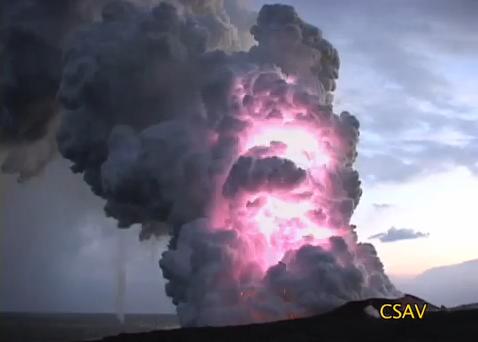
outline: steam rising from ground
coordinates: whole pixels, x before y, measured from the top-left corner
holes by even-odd
[[[159,263],[168,282],[166,290],[176,304],[181,323],[188,326],[235,324],[301,317],[325,311],[351,300],[375,296],[394,296],[399,295],[388,279],[372,245],[358,243],[355,228],[348,222],[361,196],[359,176],[353,168],[359,134],[359,122],[348,112],[333,114],[332,103],[339,66],[338,53],[318,29],[302,21],[291,6],[267,5],[262,8],[249,34],[244,29],[250,23],[251,13],[233,1],[167,1],[145,7],[124,1],[109,2],[96,17],[96,21],[75,31],[63,48],[64,68],[55,94],[60,102],[62,112],[58,140],[60,153],[74,163],[73,170],[82,173],[93,192],[107,201],[105,213],[117,219],[121,229],[136,223],[142,224],[141,240],[153,235],[172,234],[170,245]],[[238,52],[250,46],[252,36],[257,43],[249,51]]]

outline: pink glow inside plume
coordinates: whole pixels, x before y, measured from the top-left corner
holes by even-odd
[[[75,34],[63,53],[65,65],[57,97],[61,103],[62,121],[57,134],[60,153],[73,162],[72,170],[81,173],[95,194],[106,200],[105,214],[116,219],[120,228],[141,224],[140,240],[169,234],[171,239],[159,262],[166,284],[166,292],[175,304],[181,326],[234,325],[309,316],[331,310],[350,301],[373,297],[394,296],[398,293],[389,280],[373,246],[359,241],[351,218],[362,194],[360,178],[354,166],[359,138],[359,120],[347,112],[333,113],[333,98],[340,65],[338,52],[319,29],[303,21],[290,5],[264,5],[245,30],[256,43],[243,51],[234,37],[237,32],[222,6],[222,1],[205,2],[203,7],[199,1],[163,1],[149,9],[123,1],[115,1],[103,8],[100,21]]]
[[[327,247],[328,238],[339,234],[338,227],[329,227],[325,222],[321,222],[317,209],[323,207],[322,198],[323,192],[328,191],[319,185],[324,178],[324,172],[329,165],[331,157],[323,146],[319,118],[310,117],[304,119],[307,108],[289,103],[274,103],[271,107],[269,91],[255,97],[255,102],[251,113],[244,107],[242,115],[248,119],[249,127],[241,137],[241,156],[279,157],[288,160],[306,172],[306,177],[293,188],[283,190],[275,188],[259,191],[246,191],[241,194],[241,204],[234,209],[232,222],[227,224],[227,228],[236,231],[247,244],[250,250],[251,262],[259,265],[264,272],[270,267],[282,260],[288,251],[296,250],[305,245],[310,245]],[[244,102],[246,89],[240,83],[236,91]],[[293,85],[288,77],[287,83]]]
[[[230,127],[234,130],[222,129],[215,131],[208,140],[211,150],[221,150],[225,141],[234,141],[234,148],[229,149],[228,165],[214,179],[216,192],[207,216],[182,226],[176,248],[164,253],[161,264],[171,282],[167,289],[178,302],[178,313],[183,325],[221,325],[251,323],[302,317],[326,311],[352,300],[379,295],[386,296],[395,294],[371,245],[359,243],[350,219],[361,194],[360,183],[357,172],[352,169],[358,137],[358,121],[347,112],[337,115],[323,105],[320,91],[315,92],[298,83],[292,82],[276,69],[254,69],[250,72],[236,74],[236,81],[230,96],[233,109]]]

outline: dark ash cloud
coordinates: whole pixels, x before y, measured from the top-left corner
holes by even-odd
[[[418,231],[414,231],[413,229],[403,228],[398,228],[392,227],[385,232],[380,233],[370,236],[369,239],[377,239],[380,241],[385,243],[398,241],[402,240],[415,239],[419,238],[428,237],[430,233],[425,233]]]
[[[75,33],[65,51],[65,65],[59,93],[60,104],[64,110],[58,136],[59,149],[62,155],[73,162],[73,171],[82,174],[94,193],[106,200],[105,212],[123,228],[136,224],[142,224],[141,238],[168,233],[172,235],[168,251],[163,254],[160,265],[167,281],[166,290],[176,304],[182,325],[238,324],[254,321],[250,310],[262,313],[263,320],[286,318],[289,305],[281,292],[271,292],[259,302],[242,300],[241,290],[249,286],[265,290],[269,286],[260,272],[248,272],[258,267],[257,256],[250,252],[240,252],[250,243],[239,227],[244,194],[294,189],[311,198],[313,191],[324,193],[322,211],[309,212],[311,219],[331,226],[349,229],[347,242],[328,241],[338,249],[327,250],[312,246],[295,256],[295,247],[290,247],[291,266],[281,273],[280,279],[268,278],[302,289],[292,309],[300,315],[309,315],[345,301],[370,296],[397,296],[372,245],[358,243],[349,220],[361,197],[361,181],[353,166],[359,134],[359,121],[348,112],[334,113],[331,102],[340,63],[337,50],[322,35],[320,30],[302,20],[292,6],[269,5],[262,8],[251,31],[258,44],[248,51],[229,53],[211,49],[228,47],[216,34],[226,28],[216,20],[211,22],[198,13],[205,13],[200,5],[182,8],[164,2],[147,10],[115,1],[102,11],[102,20]],[[307,126],[316,133],[318,142],[327,150],[332,167],[323,169],[323,180],[304,194],[298,187],[307,174],[293,162],[247,150],[244,140],[256,124],[273,125],[291,115],[290,125]],[[334,283],[322,292],[312,283],[301,285],[314,268],[315,261],[323,261],[322,281]],[[208,221],[212,206],[227,205],[225,221],[234,226],[217,229]],[[223,280],[215,281],[218,270]],[[284,74],[296,79],[289,82]]]
[[[57,154],[56,134],[59,126],[59,112],[58,93],[63,74],[64,58],[70,59],[71,51],[66,51],[71,36],[76,32],[91,24],[102,20],[112,22],[130,16],[139,15],[140,10],[149,8],[160,0],[133,0],[129,2],[120,0],[18,0],[14,1],[2,1],[0,5],[0,64],[2,68],[0,75],[0,158],[1,172],[18,175],[20,182],[38,174]],[[194,26],[201,26],[199,35],[207,36],[208,49],[220,48],[226,51],[233,51],[249,48],[253,41],[249,28],[256,14],[248,10],[241,1],[230,0],[225,2],[212,0],[201,1],[171,0],[181,11],[195,16],[197,23],[190,22],[189,30],[194,31]],[[187,45],[193,49],[206,42],[200,39],[190,39]],[[93,61],[84,60],[76,68],[84,68]],[[166,26],[171,18],[167,16],[159,19]],[[68,76],[75,78],[70,69]]]
[[[18,174],[21,181],[35,175],[52,159],[56,152],[55,132],[58,125],[58,105],[56,96],[62,75],[62,60],[63,48],[68,36],[82,25],[93,20],[97,6],[101,5],[104,1],[80,0],[65,1],[51,0],[21,0],[2,2],[0,9],[0,64],[2,68],[0,75],[0,150],[6,151],[6,156],[0,159],[2,173]]]

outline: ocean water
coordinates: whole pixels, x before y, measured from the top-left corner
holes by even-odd
[[[161,329],[171,329],[179,327],[177,317],[174,315],[160,314],[156,315],[150,314],[126,314],[124,323],[120,322],[115,314],[60,314],[56,313],[52,314],[48,313],[0,313],[0,341],[5,342],[55,342],[86,341],[96,339],[107,336],[117,335],[121,333],[131,333],[144,332]]]

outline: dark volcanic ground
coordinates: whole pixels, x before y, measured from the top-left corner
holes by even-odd
[[[403,319],[399,320],[385,320],[372,317],[363,310],[370,305],[378,308],[383,301],[382,299],[350,303],[330,313],[309,318],[264,324],[244,326],[213,328],[192,328],[134,334],[124,334],[114,337],[104,338],[101,342],[170,342],[203,341],[207,342],[220,341],[233,342],[238,341],[255,342],[280,341],[301,342],[309,341],[326,342],[357,342],[394,341],[407,342],[430,341],[447,341],[451,342],[470,341],[478,342],[478,309],[428,311],[422,320]]]
[[[328,342],[353,342],[398,341],[402,342],[433,341],[448,341],[452,342],[469,341],[478,341],[478,304],[442,310],[431,305],[431,310],[426,313],[423,320],[404,319],[400,320],[384,320],[370,316],[370,307],[379,308],[381,304],[391,302],[381,299],[374,299],[365,301],[350,303],[330,313],[309,318],[264,324],[244,326],[213,328],[195,328],[168,330],[158,330],[177,327],[177,318],[173,315],[127,315],[125,324],[121,325],[113,314],[12,314],[0,313],[0,342],[63,342],[72,341],[133,342],[166,342],[173,341],[183,342],[220,341],[231,342],[240,341],[253,342],[282,341],[303,342],[307,341]],[[424,304],[421,299],[410,295],[396,301],[401,303]]]

